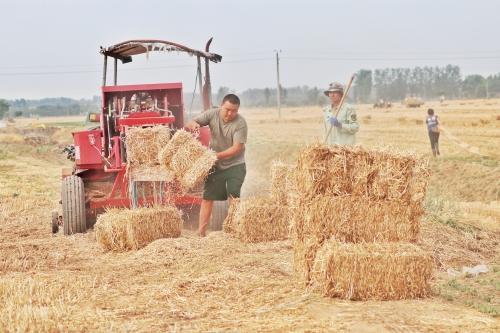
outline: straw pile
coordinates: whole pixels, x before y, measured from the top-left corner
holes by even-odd
[[[128,162],[132,164],[149,165],[153,165],[158,164],[158,152],[170,141],[170,129],[165,126],[155,126],[153,127],[144,128],[136,127],[131,127],[127,129],[125,141],[127,152],[127,156]]]
[[[205,180],[216,161],[216,154],[202,145],[194,136],[183,130],[179,130],[174,135],[167,145],[160,151],[158,156],[160,164],[171,170],[179,181],[185,191],[192,189]]]
[[[357,147],[315,145],[301,152],[297,165],[291,172],[287,186],[291,217],[290,233],[294,246],[294,266],[299,278],[307,284],[322,285],[326,296],[356,299],[398,299],[424,296],[428,293],[427,282],[431,274],[421,274],[421,267],[428,267],[425,255],[412,244],[390,242],[416,242],[420,231],[420,218],[423,213],[423,200],[427,186],[428,170],[426,165],[412,156],[388,151],[370,151]],[[399,289],[395,287],[406,279],[413,279],[414,274],[420,274],[424,282]],[[370,281],[363,273],[386,278],[383,284]],[[402,249],[415,255],[401,257],[398,251]],[[360,255],[367,264],[366,269],[360,261]],[[352,270],[354,266],[360,269],[359,274]],[[395,264],[402,264],[396,269],[391,268]]]
[[[291,166],[279,160],[276,160],[271,163],[271,184],[270,195],[272,200],[278,204],[283,205],[287,205],[287,179],[291,169]]]
[[[288,208],[274,203],[267,198],[250,198],[248,199],[242,199],[238,202],[234,202],[231,206],[226,219],[224,222],[223,230],[235,236],[244,242],[251,243],[263,242],[281,240],[287,239],[289,226],[288,219]]]
[[[182,229],[182,214],[178,209],[172,206],[156,206],[156,207],[132,209],[111,209],[98,217],[94,228],[97,241],[103,249],[107,250],[118,251],[137,250],[157,239],[179,237]]]
[[[369,299],[386,300],[393,300],[417,298],[428,296],[430,292],[429,280],[432,272],[432,258],[417,246],[407,243],[343,243],[331,240],[323,244],[317,253],[312,272],[312,279],[314,284],[321,289],[324,296],[337,297],[354,300],[365,300]]]

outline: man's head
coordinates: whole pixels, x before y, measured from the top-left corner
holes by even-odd
[[[434,110],[430,108],[430,109],[427,110],[427,112],[429,116],[433,116],[434,114]]]
[[[239,97],[234,94],[227,94],[223,99],[221,105],[221,115],[224,122],[230,122],[235,119],[238,113],[240,102]]]
[[[324,94],[329,97],[331,104],[338,104],[342,98],[344,91],[343,85],[339,83],[335,82],[334,82],[329,85],[328,89],[324,91]]]

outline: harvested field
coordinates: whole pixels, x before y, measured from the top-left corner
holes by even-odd
[[[6,140],[0,146],[0,331],[61,332],[67,331],[108,332],[112,331],[133,332],[171,331],[182,332],[253,331],[276,332],[496,332],[500,329],[498,320],[499,306],[495,297],[499,268],[498,198],[499,154],[498,120],[478,127],[466,126],[481,113],[484,119],[497,118],[498,103],[490,108],[480,101],[476,105],[459,106],[458,101],[447,101],[447,107],[429,103],[446,123],[447,129],[463,141],[478,148],[487,158],[471,154],[445,137],[441,139],[441,158],[430,161],[431,174],[425,201],[448,202],[452,213],[426,205],[418,244],[431,254],[436,264],[430,282],[433,291],[430,297],[417,300],[355,302],[323,297],[321,293],[299,284],[293,270],[294,254],[292,240],[257,243],[246,243],[220,232],[212,232],[204,239],[197,238],[186,229],[179,238],[159,239],[137,251],[115,252],[102,251],[92,230],[86,234],[69,236],[50,234],[50,211],[59,205],[60,168],[70,164],[54,145],[26,146],[22,142]],[[274,109],[247,109],[242,105],[242,113],[247,119],[251,132],[247,146],[247,177],[243,190],[243,198],[260,195],[269,188],[269,174],[272,161],[279,158],[288,164],[294,162],[305,145],[322,142],[321,107],[282,108],[282,118],[301,120],[279,123]],[[371,105],[358,106],[358,117],[372,115],[369,123],[363,123],[357,139],[366,148],[376,148],[387,144],[431,157],[426,129],[412,120],[400,125],[396,118],[423,119],[426,110],[406,110],[395,105],[389,112],[372,113]],[[477,277],[451,276],[446,270],[461,272],[462,266],[471,266],[485,263],[491,271]],[[68,144],[76,125],[57,125],[62,127],[55,135],[59,144]],[[39,122],[74,124],[76,118],[40,118]],[[34,119],[16,119],[16,125],[30,124]]]

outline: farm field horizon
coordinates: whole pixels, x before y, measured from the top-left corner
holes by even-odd
[[[500,329],[500,222],[500,99],[478,100],[449,100],[444,103],[428,102],[422,108],[408,109],[397,103],[390,109],[373,109],[371,105],[355,105],[360,126],[356,143],[367,149],[386,147],[416,154],[428,160],[431,171],[420,238],[418,244],[432,255],[435,265],[431,282],[433,295],[426,299],[398,301],[351,301],[325,298],[315,291],[303,289],[294,275],[292,245],[289,240],[254,244],[246,244],[220,231],[212,232],[203,240],[185,228],[180,238],[157,240],[140,250],[122,253],[104,252],[98,245],[93,231],[69,236],[50,234],[50,211],[59,207],[61,168],[72,165],[60,151],[71,142],[71,132],[85,127],[82,117],[21,118],[0,131],[0,331],[64,332],[69,331],[108,332],[192,331],[349,332],[494,332]],[[271,162],[277,159],[294,164],[300,151],[309,145],[323,142],[322,106],[283,107],[281,120],[275,108],[246,108],[242,104],[241,113],[248,122],[249,131],[246,149],[247,173],[241,197],[264,196],[269,186]],[[427,108],[434,108],[444,126],[440,141],[441,156],[433,159],[424,121]],[[462,268],[485,264],[489,272],[476,276],[461,274]],[[48,141],[38,144],[29,143],[25,139],[32,131],[45,136]]]

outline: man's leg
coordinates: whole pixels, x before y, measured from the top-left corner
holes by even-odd
[[[213,201],[211,200],[207,200],[203,199],[201,204],[199,218],[199,229],[198,227],[199,236],[204,237],[206,236],[206,231],[208,227],[210,220],[211,215],[213,206]]]

